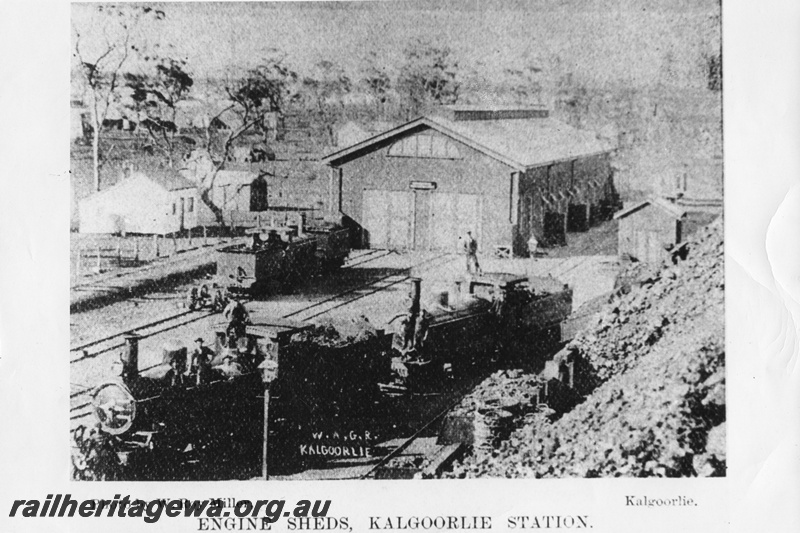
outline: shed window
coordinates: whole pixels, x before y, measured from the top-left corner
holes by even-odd
[[[389,148],[388,155],[394,157],[409,157],[430,158],[453,159],[460,159],[461,155],[456,144],[441,136],[426,134],[418,134],[398,141]]]
[[[189,212],[193,212],[194,210],[194,199],[193,197],[189,197],[187,200],[187,211]]]

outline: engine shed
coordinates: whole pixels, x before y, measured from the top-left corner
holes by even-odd
[[[330,167],[329,206],[343,214],[350,225],[354,247],[417,250],[456,251],[458,237],[470,229],[484,253],[495,251],[525,256],[531,235],[543,246],[565,244],[567,231],[586,231],[593,223],[612,214],[616,200],[609,158],[614,146],[588,131],[579,130],[549,116],[549,111],[542,107],[521,108],[445,106],[438,110],[328,155],[322,161]]]

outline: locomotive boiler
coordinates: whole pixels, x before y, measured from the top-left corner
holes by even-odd
[[[84,466],[93,446],[104,448],[124,479],[192,479],[222,477],[253,477],[260,466],[262,477],[271,471],[290,472],[327,461],[370,456],[376,441],[394,438],[411,400],[420,404],[440,391],[453,390],[509,358],[534,359],[543,344],[558,342],[560,324],[572,311],[572,289],[552,278],[534,278],[499,273],[465,278],[424,306],[421,301],[421,279],[410,279],[408,308],[392,332],[371,327],[367,319],[352,320],[350,326],[301,323],[281,319],[246,325],[236,336],[225,322],[214,327],[214,349],[196,350],[192,356],[184,345],[165,346],[160,365],[140,372],[138,366],[138,337],[127,336],[120,379],[99,385],[93,392],[92,403],[103,447],[87,439],[80,440]]]
[[[421,280],[415,279],[410,282],[409,307],[395,331],[392,357],[393,382],[382,385],[385,391],[401,392],[438,386],[445,380],[471,373],[478,367],[485,367],[513,357],[523,363],[533,363],[529,359],[557,342],[560,337],[560,325],[572,312],[572,289],[551,277],[527,277],[504,273],[488,273],[455,282],[450,291],[438,293],[432,302],[423,307],[420,303],[421,293]]]

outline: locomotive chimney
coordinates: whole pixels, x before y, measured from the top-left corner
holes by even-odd
[[[124,335],[125,345],[120,358],[122,365],[122,378],[124,382],[134,381],[138,376],[138,343],[141,337],[134,333],[129,333]]]
[[[421,278],[410,278],[410,290],[409,295],[412,309],[418,310],[420,309],[421,291]]]

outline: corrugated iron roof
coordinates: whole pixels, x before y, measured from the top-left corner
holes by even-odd
[[[652,205],[661,209],[676,218],[681,218],[686,215],[686,210],[679,206],[663,198],[649,198],[649,199],[639,202],[614,214],[614,219],[619,219],[630,215],[649,205]]]
[[[428,117],[431,121],[463,136],[525,167],[533,167],[558,161],[607,152],[615,149],[610,143],[599,140],[593,132],[579,130],[560,121],[548,118],[492,120],[452,121],[442,117]]]
[[[172,169],[149,169],[145,171],[134,171],[130,177],[143,177],[156,183],[167,190],[172,191],[187,189],[192,188],[196,188],[196,184],[185,178],[176,171]]]
[[[613,151],[616,147],[610,142],[601,140],[592,132],[578,129],[555,119],[549,118],[453,121],[439,116],[424,116],[326,156],[322,161],[329,164],[346,160],[351,155],[366,149],[372,144],[384,142],[394,136],[400,136],[409,130],[425,125],[466,144],[513,167],[523,169]]]

